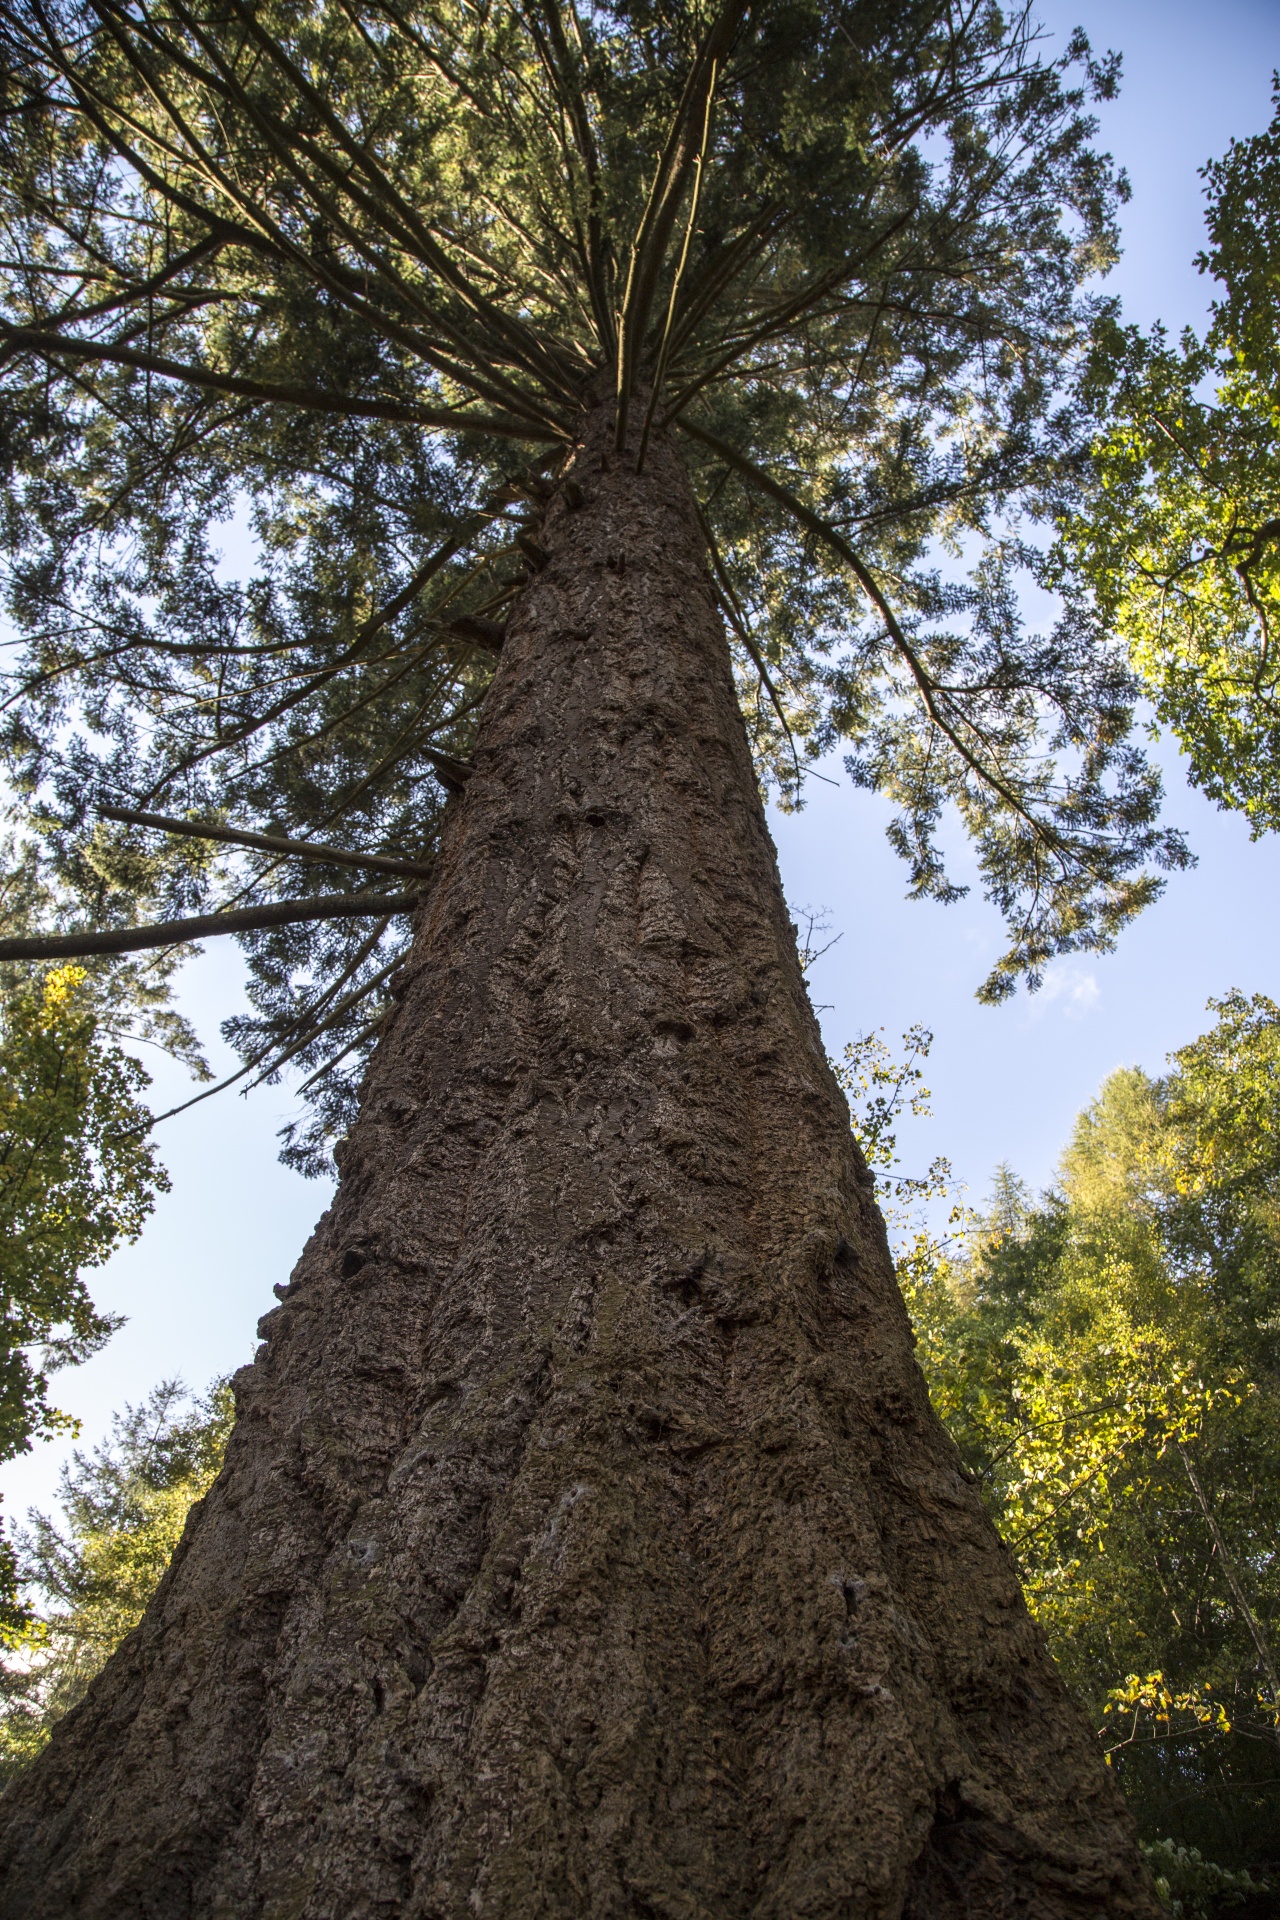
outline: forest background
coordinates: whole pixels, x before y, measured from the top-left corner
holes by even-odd
[[[1172,878],[1165,895],[1122,939],[1117,955],[1053,964],[1039,996],[988,1009],[971,997],[998,950],[999,926],[978,892],[952,907],[904,901],[902,868],[882,836],[888,807],[848,786],[837,754],[808,781],[803,812],[771,815],[788,897],[809,946],[826,949],[809,976],[833,1056],[856,1034],[882,1028],[892,1040],[915,1021],[932,1029],[932,1119],[898,1127],[900,1166],[912,1173],[941,1152],[980,1203],[995,1164],[1007,1161],[1035,1190],[1049,1182],[1077,1115],[1112,1070],[1135,1062],[1157,1076],[1168,1054],[1209,1027],[1205,1001],[1232,988],[1280,997],[1275,958],[1280,922],[1280,841],[1251,841],[1242,817],[1222,814],[1186,784],[1175,750],[1163,742],[1168,822],[1186,830],[1200,867]],[[54,1397],[95,1439],[124,1402],[140,1402],[159,1379],[181,1376],[198,1388],[250,1357],[255,1321],[288,1271],[326,1198],[323,1182],[306,1182],[276,1161],[276,1133],[293,1112],[288,1082],[242,1100],[227,1094],[167,1123],[157,1138],[172,1180],[143,1236],[93,1276],[94,1303],[126,1322],[96,1358],[57,1379]],[[1280,17],[1266,0],[1221,5],[1079,4],[1052,3],[1039,12],[1055,35],[1082,24],[1100,50],[1114,46],[1125,58],[1120,99],[1102,108],[1102,142],[1129,173],[1134,194],[1123,216],[1125,256],[1108,283],[1129,320],[1179,329],[1202,322],[1213,288],[1192,263],[1203,240],[1200,165],[1269,122],[1271,74],[1280,61]],[[216,1029],[240,972],[236,949],[216,942],[185,973],[178,1001],[220,1066]],[[44,1442],[3,1474],[6,1511],[52,1506],[70,1443]],[[161,1110],[188,1092],[181,1070],[157,1056],[151,1104]],[[224,541],[227,574],[247,572],[248,550],[234,525]]]

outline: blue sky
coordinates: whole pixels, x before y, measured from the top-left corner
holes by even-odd
[[[928,1071],[935,1116],[901,1135],[907,1171],[944,1152],[976,1200],[1001,1159],[1038,1185],[1048,1180],[1076,1113],[1112,1069],[1131,1062],[1159,1072],[1167,1053],[1205,1028],[1205,1000],[1232,987],[1280,996],[1280,838],[1252,843],[1239,819],[1219,813],[1187,786],[1176,755],[1164,749],[1169,819],[1186,830],[1200,865],[1171,879],[1164,898],[1124,935],[1115,955],[1057,963],[1040,994],[989,1010],[972,997],[1001,945],[998,918],[976,893],[950,908],[904,900],[904,871],[884,840],[885,809],[872,796],[811,780],[803,813],[772,818],[788,897],[796,908],[824,908],[838,941],[812,971],[811,986],[833,1054],[858,1032],[883,1027],[891,1040],[919,1020],[936,1034]],[[220,1096],[163,1125],[158,1136],[173,1182],[139,1242],[90,1279],[95,1298],[129,1320],[97,1359],[57,1379],[57,1402],[84,1421],[82,1444],[102,1435],[114,1409],[175,1373],[196,1387],[252,1356],[256,1318],[269,1307],[329,1196],[325,1183],[304,1181],[277,1164],[275,1131],[292,1110],[287,1087]],[[1203,240],[1200,165],[1269,121],[1271,73],[1280,63],[1280,0],[1163,0],[1041,0],[1040,17],[1056,36],[1082,24],[1099,50],[1115,46],[1125,57],[1121,99],[1102,110],[1101,141],[1128,170],[1134,193],[1124,217],[1125,258],[1109,283],[1134,320],[1199,323],[1212,290],[1191,264]],[[213,941],[185,976],[181,1001],[207,1040],[214,1063],[234,1064],[217,1038],[217,1022],[238,1002],[241,974],[234,945]],[[6,1511],[51,1503],[66,1445],[47,1443],[3,1472]],[[157,1062],[152,1099],[158,1110],[187,1096],[191,1084],[166,1061]]]

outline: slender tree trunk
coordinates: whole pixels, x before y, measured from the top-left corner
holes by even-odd
[[[521,600],[487,704],[475,760],[341,1166],[341,1186],[237,1385],[240,1413],[224,1472],[192,1522],[145,1620],[4,1804],[2,1916],[233,1920],[852,1920],[1155,1915],[1120,1798],[1026,1613],[1011,1565],[927,1402],[875,1203],[805,995],[682,466],[660,437],[639,477],[593,420],[572,468],[586,502],[552,501],[540,538],[553,557]]]
[[[1237,1615],[1249,1634],[1270,1693],[1273,1713],[1280,1709],[1280,1676],[1269,1644],[1241,1583],[1237,1567],[1186,1446],[1177,1441],[1176,1449],[1199,1505],[1235,1605]],[[1275,1721],[1270,1730],[1273,1738],[1280,1744],[1280,1721]]]

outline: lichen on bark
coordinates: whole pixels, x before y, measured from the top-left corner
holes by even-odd
[[[656,435],[643,470],[610,450],[606,410],[591,418],[537,537],[549,555],[512,617],[474,757],[341,1163],[341,1185],[237,1384],[240,1413],[223,1474],[198,1511],[144,1621],[3,1806],[4,1920],[373,1920],[941,1920],[1155,1914],[1124,1807],[1024,1608],[1012,1566],[927,1401],[878,1212],[806,997],[686,477],[670,442]]]

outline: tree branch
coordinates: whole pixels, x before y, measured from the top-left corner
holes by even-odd
[[[645,414],[636,464],[637,473],[642,471],[659,396],[666,373],[674,321],[699,210],[712,117],[716,76],[719,67],[713,60],[707,88],[701,142],[695,162],[694,183],[683,243],[672,282],[667,311]]]
[[[382,916],[411,913],[421,897],[417,892],[392,895],[345,893],[268,904],[229,912],[215,913],[137,927],[0,940],[0,961],[61,959],[125,953],[175,945],[222,934],[258,931],[273,927],[328,919]]]
[[[619,327],[617,380],[618,408],[615,443],[619,451],[625,447],[629,407],[639,353],[669,239],[689,173],[700,149],[700,132],[720,68],[748,5],[746,0],[727,0],[699,47],[657,169],[648,201],[633,247]]]
[[[271,724],[341,673],[358,655],[369,639],[408,608],[427,582],[466,546],[491,518],[489,507],[497,495],[479,511],[471,515],[451,538],[433,552],[396,596],[358,629],[355,638],[334,662],[309,678],[304,687],[294,689],[266,711],[235,728],[221,738],[193,751],[154,781],[145,798],[157,796],[175,778]],[[386,691],[387,681],[357,704],[362,706]],[[336,723],[330,722],[325,731],[349,717],[354,707]]]
[[[252,380],[178,362],[123,346],[81,340],[0,321],[0,339],[50,359],[65,357],[124,366],[211,391],[345,417],[377,419],[450,431],[473,431],[529,441],[557,442],[563,437],[550,428],[492,415],[468,414],[458,409],[431,409],[394,401],[361,401],[321,389]]]
[[[528,326],[493,303],[465,275],[412,205],[398,190],[370,149],[354,138],[342,118],[331,109],[281,43],[264,29],[256,11],[239,0],[231,0],[232,7],[249,34],[322,120],[330,134],[383,199],[393,208],[418,246],[424,262],[500,339],[504,339],[517,350],[524,365],[536,374],[557,379],[562,372],[552,351]]]
[[[290,1046],[290,1038],[303,1029],[318,1032],[315,1020],[376,948],[386,932],[391,916],[383,915],[333,983],[319,994],[301,1013],[285,1023],[284,1028],[248,1057],[237,1071],[185,1101],[155,1116],[151,1122],[152,1127],[185,1111],[233,1085],[261,1066],[279,1045]],[[404,957],[402,952],[392,964],[397,965]]]
[[[1175,1447],[1196,1497],[1232,1594],[1237,1613],[1249,1634],[1271,1691],[1273,1708],[1280,1711],[1280,1678],[1272,1651],[1243,1589],[1234,1561],[1186,1447],[1181,1441],[1175,1441]],[[1273,1731],[1280,1742],[1280,1721]]]
[[[390,856],[369,854],[301,840],[232,828],[225,825],[178,819],[143,811],[102,804],[96,809],[101,816],[124,823],[173,834],[243,846],[323,864],[339,864],[406,877],[433,878],[434,870],[431,866]]]
[[[616,328],[609,304],[608,244],[600,218],[600,162],[585,98],[573,72],[574,64],[563,30],[557,0],[536,0],[536,7],[526,17],[554,91],[568,117],[587,181],[588,209],[582,248],[583,267],[600,343],[607,357],[616,349]],[[545,40],[536,13],[543,15],[546,29]]]
[[[765,661],[755,641],[704,510],[695,497],[695,507],[721,596],[732,624],[754,664],[785,734],[792,757],[797,785],[801,782],[802,772],[793,734],[780,698]]]
[[[976,778],[996,792],[1041,842],[1062,853],[1063,838],[1028,811],[1026,804],[992,766],[983,765],[939,707],[936,686],[871,571],[839,533],[827,521],[756,464],[711,433],[680,416],[675,423],[773,499],[835,553],[852,572],[880,616],[886,630],[912,676],[931,721],[946,738]]]

